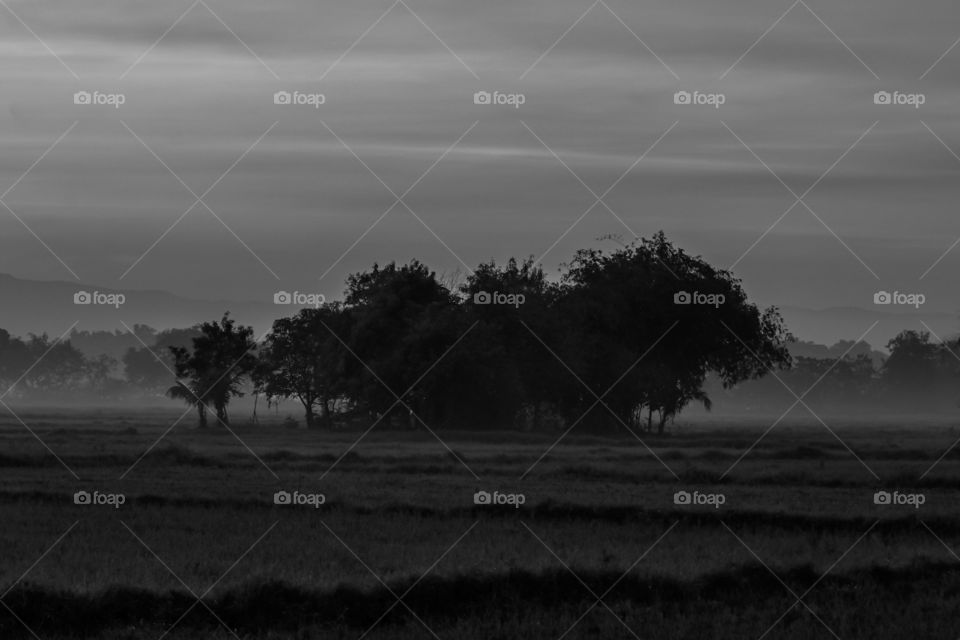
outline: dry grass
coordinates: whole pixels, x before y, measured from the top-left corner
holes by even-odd
[[[669,470],[633,438],[573,434],[530,469],[558,434],[442,433],[449,450],[426,433],[376,430],[349,452],[360,432],[310,433],[269,425],[199,433],[182,422],[140,459],[180,414],[170,412],[74,414],[47,410],[20,415],[78,477],[79,482],[16,420],[0,420],[0,548],[4,549],[0,585],[15,585],[3,601],[44,640],[55,638],[154,639],[165,632],[199,596],[244,639],[358,637],[395,601],[380,580],[400,594],[428,572],[403,600],[442,638],[559,638],[596,600],[573,573],[599,595],[617,583],[604,600],[641,638],[757,638],[795,602],[770,569],[798,594],[817,583],[805,602],[842,638],[954,637],[960,617],[960,563],[944,545],[960,551],[960,464],[953,453],[923,475],[959,436],[951,425],[831,424],[844,444],[819,425],[785,422],[736,463],[770,422],[686,425],[676,435],[648,442]],[[601,603],[565,637],[633,637]],[[397,606],[367,637],[412,638],[430,634],[403,606]],[[166,637],[233,637],[199,604]],[[831,634],[800,604],[767,637],[826,637]],[[872,495],[879,487],[925,494],[922,508],[875,506]],[[480,489],[525,493],[522,508],[474,506],[473,492]],[[319,509],[272,504],[278,489],[326,494],[327,503]],[[127,501],[120,509],[72,504],[78,490],[124,493]],[[679,489],[725,494],[720,508],[676,506],[672,494]],[[32,637],[20,621],[0,608],[0,638]],[[70,532],[20,581],[20,576],[74,523]]]

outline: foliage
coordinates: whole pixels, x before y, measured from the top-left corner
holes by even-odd
[[[168,348],[173,356],[177,383],[168,390],[168,395],[197,408],[200,426],[206,426],[206,411],[208,406],[213,405],[217,419],[223,425],[229,427],[227,407],[232,397],[243,395],[242,383],[253,371],[257,365],[256,346],[252,327],[238,326],[226,313],[219,322],[207,322],[200,325],[200,335],[192,340],[192,350],[182,347],[172,346]]]

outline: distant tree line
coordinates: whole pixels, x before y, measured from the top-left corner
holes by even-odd
[[[84,400],[110,400],[131,399],[161,393],[169,386],[174,358],[169,352],[169,346],[190,346],[193,338],[201,334],[200,328],[176,329],[158,332],[144,325],[136,325],[133,329],[138,338],[128,332],[90,331],[74,331],[62,339],[43,334],[19,338],[0,328],[0,393],[18,399],[69,403]]]
[[[792,367],[776,375],[749,382],[723,392],[725,405],[736,409],[773,410],[779,405],[785,408],[795,399],[784,387],[789,386],[798,396],[808,392],[804,399],[810,406],[834,410],[862,411],[867,408],[882,411],[900,410],[912,413],[929,412],[954,412],[960,404],[960,337],[942,342],[934,338],[929,331],[904,330],[887,343],[888,355],[880,354],[864,342],[848,342],[835,344],[827,357],[795,355],[807,351],[795,344],[789,345],[794,354]],[[719,384],[708,382],[707,388],[719,388]]]

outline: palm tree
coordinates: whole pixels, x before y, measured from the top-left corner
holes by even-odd
[[[198,414],[198,422],[200,428],[207,428],[207,422],[206,414],[209,398],[201,402],[201,395],[205,391],[198,388],[192,388],[182,381],[177,381],[175,385],[170,387],[165,394],[172,399],[176,399],[184,401],[187,405],[196,407]]]
[[[204,323],[199,327],[201,334],[193,339],[192,350],[172,346],[170,350],[174,358],[177,383],[166,392],[169,397],[183,400],[189,405],[197,407],[200,427],[206,427],[206,410],[212,404],[218,421],[229,428],[228,403],[233,396],[243,396],[241,389],[244,380],[254,369],[257,357],[252,353],[256,347],[252,327],[236,326],[226,313],[220,322]]]

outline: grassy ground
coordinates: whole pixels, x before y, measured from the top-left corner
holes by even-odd
[[[376,428],[351,449],[362,432],[314,434],[272,423],[198,432],[184,421],[165,434],[179,412],[62,411],[18,409],[17,413],[53,453],[12,416],[0,416],[0,550],[0,638],[60,639],[244,638],[519,638],[956,638],[960,623],[960,505],[960,450],[942,457],[960,436],[951,423],[827,421],[837,437],[817,422],[787,419],[757,442],[772,420],[685,424],[646,447],[628,434],[603,438],[571,433],[552,449],[558,434],[440,433],[446,447],[426,432],[393,432]],[[276,491],[324,494],[322,506],[273,504]],[[121,507],[73,504],[75,491],[125,496]],[[523,505],[475,505],[474,492],[523,494]],[[723,497],[720,505],[675,505],[676,491]],[[876,505],[878,489],[896,496],[922,495],[923,505]]]

